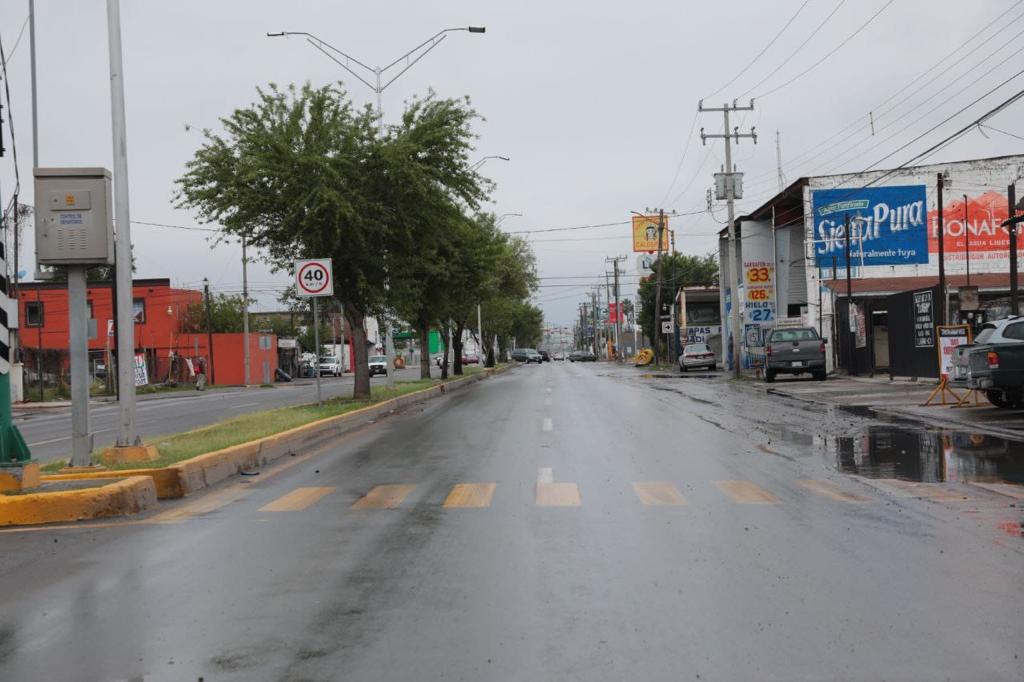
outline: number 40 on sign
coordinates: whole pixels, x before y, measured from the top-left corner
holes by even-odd
[[[333,296],[332,259],[303,259],[295,261],[296,292],[299,297],[312,297]]]

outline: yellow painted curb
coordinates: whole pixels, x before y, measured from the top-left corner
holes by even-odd
[[[43,474],[42,481],[73,480],[95,478],[127,478],[135,476],[146,476],[151,477],[154,483],[158,499],[175,499],[183,496],[178,471],[170,468],[142,468],[138,469],[96,471],[94,472]]]
[[[348,422],[377,417],[393,410],[435,395],[439,395],[511,369],[514,365],[506,365],[469,375],[355,410],[298,426],[282,432],[201,455],[161,468],[147,468],[44,476],[42,480],[63,480],[83,478],[104,478],[146,476],[152,479],[159,499],[179,498],[235,475],[244,470],[255,469],[304,447],[314,445],[326,438],[339,435],[347,431]]]
[[[29,525],[86,520],[137,513],[155,505],[157,501],[156,488],[150,476],[133,476],[123,480],[92,489],[35,493],[19,495],[0,496],[0,525]]]

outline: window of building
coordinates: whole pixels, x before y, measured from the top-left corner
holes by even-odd
[[[133,300],[133,315],[135,323],[142,324],[146,322],[145,299],[137,298]]]
[[[259,348],[263,350],[271,350],[271,340],[269,335],[260,335],[259,340]]]
[[[44,304],[41,302],[32,301],[25,304],[24,318],[24,323],[26,327],[42,327],[44,324]]]

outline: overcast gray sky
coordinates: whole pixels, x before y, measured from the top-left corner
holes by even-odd
[[[698,130],[719,131],[721,114],[704,114],[694,121],[697,100],[719,89],[753,61],[753,66],[707,103],[757,96],[756,111],[735,123],[758,126],[759,145],[742,141],[733,158],[746,175],[746,208],[761,204],[776,188],[775,130],[781,133],[784,176],[860,171],[1016,73],[1024,64],[1024,3],[1014,0],[855,0],[695,2],[589,0],[585,2],[273,2],[250,0],[151,2],[123,0],[122,8],[132,220],[194,226],[194,217],[171,206],[173,182],[201,141],[201,127],[218,127],[218,117],[252,101],[255,86],[266,83],[345,81],[356,102],[373,102],[373,93],[299,38],[267,39],[266,31],[309,31],[371,65],[386,64],[441,28],[485,24],[486,35],[454,34],[384,92],[385,119],[394,121],[406,99],[431,87],[444,96],[469,95],[486,120],[479,125],[479,155],[502,154],[512,161],[489,161],[483,168],[498,184],[490,211],[523,214],[503,221],[506,231],[529,230],[628,221],[630,211],[659,206],[685,213],[704,207],[704,194],[722,160],[721,142],[701,147]],[[41,166],[112,166],[105,0],[36,0]],[[544,286],[537,296],[550,323],[571,322],[584,291],[605,272],[605,256],[628,255],[627,273],[636,272],[627,225],[532,235]],[[201,232],[137,225],[132,228],[139,277],[170,277],[175,284],[195,286],[208,276],[216,290],[234,293],[242,286],[238,246],[209,247]],[[0,31],[6,51],[24,200],[32,203],[28,34],[19,35],[27,15],[28,0],[5,0],[0,6]],[[969,134],[930,161],[1024,153],[1024,141],[991,130]],[[711,252],[724,211],[700,214],[671,220],[681,252]],[[882,166],[895,166],[1023,87],[1022,75]],[[288,278],[257,264],[249,275],[261,308],[269,308]],[[991,119],[991,126],[1024,137],[1024,104]],[[3,202],[8,202],[14,178],[11,152],[0,161]],[[1004,17],[923,78],[922,74],[1007,10]],[[883,7],[883,11],[820,65],[789,83],[849,37]],[[849,140],[820,143],[853,123]],[[773,45],[754,59],[796,13],[796,17]],[[874,110],[877,130],[871,138],[866,116]],[[636,277],[626,277],[625,294],[635,291]],[[594,281],[550,278],[593,275]],[[31,235],[24,256],[31,271]]]

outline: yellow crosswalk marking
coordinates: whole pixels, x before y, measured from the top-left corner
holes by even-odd
[[[490,506],[493,494],[496,487],[496,483],[461,483],[454,486],[443,503],[443,507],[450,508],[485,508]]]
[[[928,499],[943,502],[962,502],[970,499],[960,492],[946,488],[939,484],[932,484],[894,479],[879,479],[879,481],[891,489],[899,496],[903,497]]]
[[[749,481],[737,480],[723,480],[719,481],[714,481],[715,485],[727,495],[735,502],[742,504],[775,504],[779,502],[778,498],[770,493]]]
[[[147,520],[154,523],[170,523],[205,514],[215,511],[250,494],[251,488],[236,486],[231,486],[220,490],[216,491],[180,505],[170,510],[155,515]]]
[[[796,484],[801,487],[815,493],[836,501],[855,503],[870,501],[870,498],[866,497],[844,490],[833,483],[828,481],[807,479],[796,480]]]
[[[535,502],[537,506],[565,507],[576,507],[581,505],[581,499],[579,489],[576,483],[567,483],[540,482],[536,483]]]
[[[259,511],[280,512],[303,510],[314,504],[323,497],[335,491],[336,487],[300,487],[260,508]]]
[[[633,487],[639,499],[644,505],[653,506],[679,506],[686,505],[687,501],[673,484],[669,482],[634,482]]]
[[[353,504],[351,508],[356,510],[365,509],[394,509],[399,507],[403,501],[415,488],[415,484],[391,484],[376,486]]]

